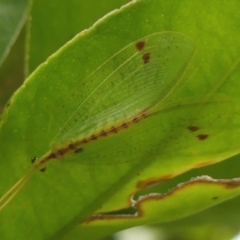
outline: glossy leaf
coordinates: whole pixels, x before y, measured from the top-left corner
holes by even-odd
[[[28,74],[32,73],[37,67],[37,66],[43,62],[60,47],[84,29],[88,28],[101,17],[102,17],[110,11],[120,7],[121,5],[126,4],[130,0],[111,0],[97,1],[91,0],[75,1],[77,0],[61,1],[56,0],[48,1],[45,0],[41,1],[33,1],[31,11],[31,18],[29,26],[28,57],[26,64]]]
[[[1,0],[0,3],[0,37],[1,35],[0,42],[0,66],[4,60],[9,52],[21,29],[26,20],[28,4],[28,0],[20,0],[16,2],[17,1],[11,0]]]

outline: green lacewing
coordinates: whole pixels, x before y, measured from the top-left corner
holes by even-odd
[[[133,134],[138,134],[137,125],[147,119],[164,109],[164,105],[186,80],[183,76],[192,60],[196,51],[196,47],[193,41],[187,37],[179,33],[173,32],[161,32],[146,36],[127,45],[116,53],[95,70],[77,86],[68,99],[62,99],[66,103],[67,111],[64,117],[64,122],[50,144],[50,150],[44,155],[38,159],[32,158],[33,165],[32,169],[19,180],[0,200],[0,210],[4,208],[9,202],[21,189],[31,177],[36,170],[44,171],[47,163],[51,160],[56,159],[60,159],[72,155],[84,156],[89,160],[89,164],[93,164],[96,161],[97,155],[93,155],[89,157],[84,155],[86,146],[92,146],[93,152],[99,152],[99,146],[93,147],[96,142],[103,141],[101,153],[105,148],[103,139],[108,139],[115,135],[127,142],[128,134],[130,134],[131,129],[135,129]],[[184,121],[179,120],[179,125],[187,123],[188,132],[193,133],[198,131],[198,123],[192,124],[193,119],[186,117]],[[184,115],[189,102],[185,103],[183,102],[174,105],[181,111],[180,115]],[[215,121],[218,117],[218,115],[210,113],[207,118],[200,121],[210,122]],[[139,133],[139,147],[147,140],[146,135]],[[205,140],[208,136],[203,132],[198,132],[195,137],[201,140]],[[116,160],[121,156],[121,150],[112,148],[116,153]],[[131,154],[129,154],[129,161],[137,159],[137,155],[131,159]],[[165,128],[165,131],[169,130],[172,137],[174,130]],[[164,126],[159,125],[156,129],[164,128]],[[88,164],[88,161],[83,162]]]

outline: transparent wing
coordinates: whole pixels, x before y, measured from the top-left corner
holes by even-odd
[[[165,32],[161,33],[157,33],[147,36],[128,45],[122,49],[105,62],[88,77],[82,81],[66,101],[66,120],[61,128],[51,143],[52,147],[87,135],[94,132],[105,128],[110,124],[115,124],[136,115],[140,112],[150,108],[156,104],[164,100],[179,82],[194,55],[196,48],[194,43],[188,38],[181,34],[173,32]]]
[[[162,168],[164,162],[171,164],[175,164],[179,165],[179,162],[172,162],[171,159],[174,158],[180,161],[181,157],[186,164],[190,164],[185,159],[192,158],[192,161],[198,163],[198,157],[206,155],[206,160],[213,161],[218,158],[224,150],[221,148],[221,144],[225,144],[231,127],[231,119],[233,119],[234,109],[234,104],[227,97],[218,95],[213,97],[208,102],[204,102],[202,98],[192,98],[173,103],[166,104],[160,108],[154,107],[149,116],[138,123],[133,125],[126,130],[120,131],[116,134],[112,134],[105,138],[101,138],[83,146],[83,151],[79,154],[73,154],[71,157],[71,162],[87,165],[104,165],[119,164],[129,162],[139,162],[142,166],[146,166],[152,162],[159,162]]]

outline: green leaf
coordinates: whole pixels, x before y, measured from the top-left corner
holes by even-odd
[[[117,8],[126,3],[130,0],[108,0],[100,1],[88,0],[74,1],[76,0],[60,1],[55,0],[49,1],[43,0],[41,1],[33,1],[31,12],[32,17],[30,22],[28,44],[28,55],[27,70],[30,75],[37,66],[43,62],[60,47],[81,31],[90,27],[93,23],[113,9]]]
[[[1,35],[0,42],[0,66],[4,60],[9,52],[21,29],[23,25],[26,20],[27,12],[28,0],[20,0],[16,1],[12,0],[1,0],[0,3],[0,37]]]
[[[238,1],[232,1],[227,8],[218,1],[210,1],[206,6],[196,1],[174,1],[142,0],[128,5],[102,19],[90,29],[78,35],[55,53],[28,78],[24,85],[13,97],[9,107],[4,113],[0,135],[2,161],[0,169],[4,185],[0,185],[1,207],[6,203],[5,207],[0,213],[1,222],[0,231],[8,239],[50,239],[75,239],[80,236],[84,239],[98,239],[125,228],[140,224],[170,221],[192,214],[239,194],[239,179],[216,180],[206,177],[196,178],[161,194],[149,195],[139,192],[147,187],[175,177],[191,169],[219,162],[239,152],[238,132],[239,120],[239,92],[236,87],[239,77],[239,43],[237,33],[232,30],[238,27]],[[40,157],[32,168],[29,160],[33,157]],[[65,155],[61,161],[48,160],[55,157],[60,158],[61,154]],[[66,155],[71,149],[80,153]],[[9,226],[18,226],[14,231],[9,231]],[[36,169],[44,170],[47,166],[46,173],[36,172]],[[130,209],[139,215],[127,214]],[[102,129],[109,135],[104,139]],[[147,44],[141,49],[143,40]],[[185,210],[186,202],[190,207]],[[124,129],[124,121],[128,128]]]
[[[239,212],[239,196],[235,198],[205,210],[199,213],[180,220],[170,222],[162,224],[159,224],[159,227],[167,231],[169,235],[173,237],[176,236],[184,238],[189,235],[189,240],[192,235],[200,236],[196,234],[204,227],[204,226],[211,229],[207,236],[201,238],[204,239],[216,239],[216,237],[219,239],[230,239],[239,232],[239,223],[240,219]],[[180,182],[184,181],[192,176],[196,176],[203,173],[212,176],[215,178],[233,178],[239,176],[238,166],[239,160],[239,155],[238,155],[226,161],[222,162],[216,165],[206,166],[208,167],[193,170],[167,182],[161,185],[166,185],[164,189],[168,189]],[[159,187],[151,190],[155,192],[163,190],[163,187]],[[231,236],[226,237],[226,234],[231,234]]]
[[[24,54],[25,34],[25,28],[24,28],[16,41],[7,57],[3,63],[0,69],[0,87],[1,91],[0,96],[0,112],[1,114],[4,108],[4,107],[11,96],[16,89],[21,85],[24,80]]]

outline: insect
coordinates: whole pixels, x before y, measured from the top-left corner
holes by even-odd
[[[210,107],[193,103],[189,104],[189,100],[177,102],[172,104],[170,100],[182,87],[189,78],[183,77],[196,53],[196,47],[193,41],[180,33],[172,32],[161,32],[146,36],[127,45],[116,53],[80,82],[71,94],[70,99],[62,99],[66,103],[67,109],[63,122],[59,130],[53,138],[47,153],[40,157],[32,159],[33,166],[10,190],[6,192],[0,200],[0,211],[4,208],[16,195],[29,180],[36,171],[45,171],[48,162],[53,160],[76,156],[85,164],[96,164],[100,156],[110,156],[113,162],[137,161],[141,156],[142,150],[150,138],[155,138],[164,145],[164,139],[170,140],[177,145],[180,141],[174,140],[175,133],[181,128],[188,134],[199,141],[204,141],[210,135],[202,130],[203,126],[210,122],[221,119],[217,113],[212,114]],[[156,124],[156,117],[163,116],[172,119],[170,108],[179,112],[179,118],[174,120],[177,127],[164,126],[164,123]],[[186,117],[187,111],[195,107],[195,112],[202,108],[207,112],[207,116],[200,115],[198,119]],[[130,152],[118,147],[117,141],[123,141]],[[107,141],[112,141],[111,147],[107,149]],[[156,149],[155,145],[149,149]],[[166,138],[166,132],[170,137]],[[106,162],[110,160],[106,157]],[[185,133],[181,136],[186,137]]]

